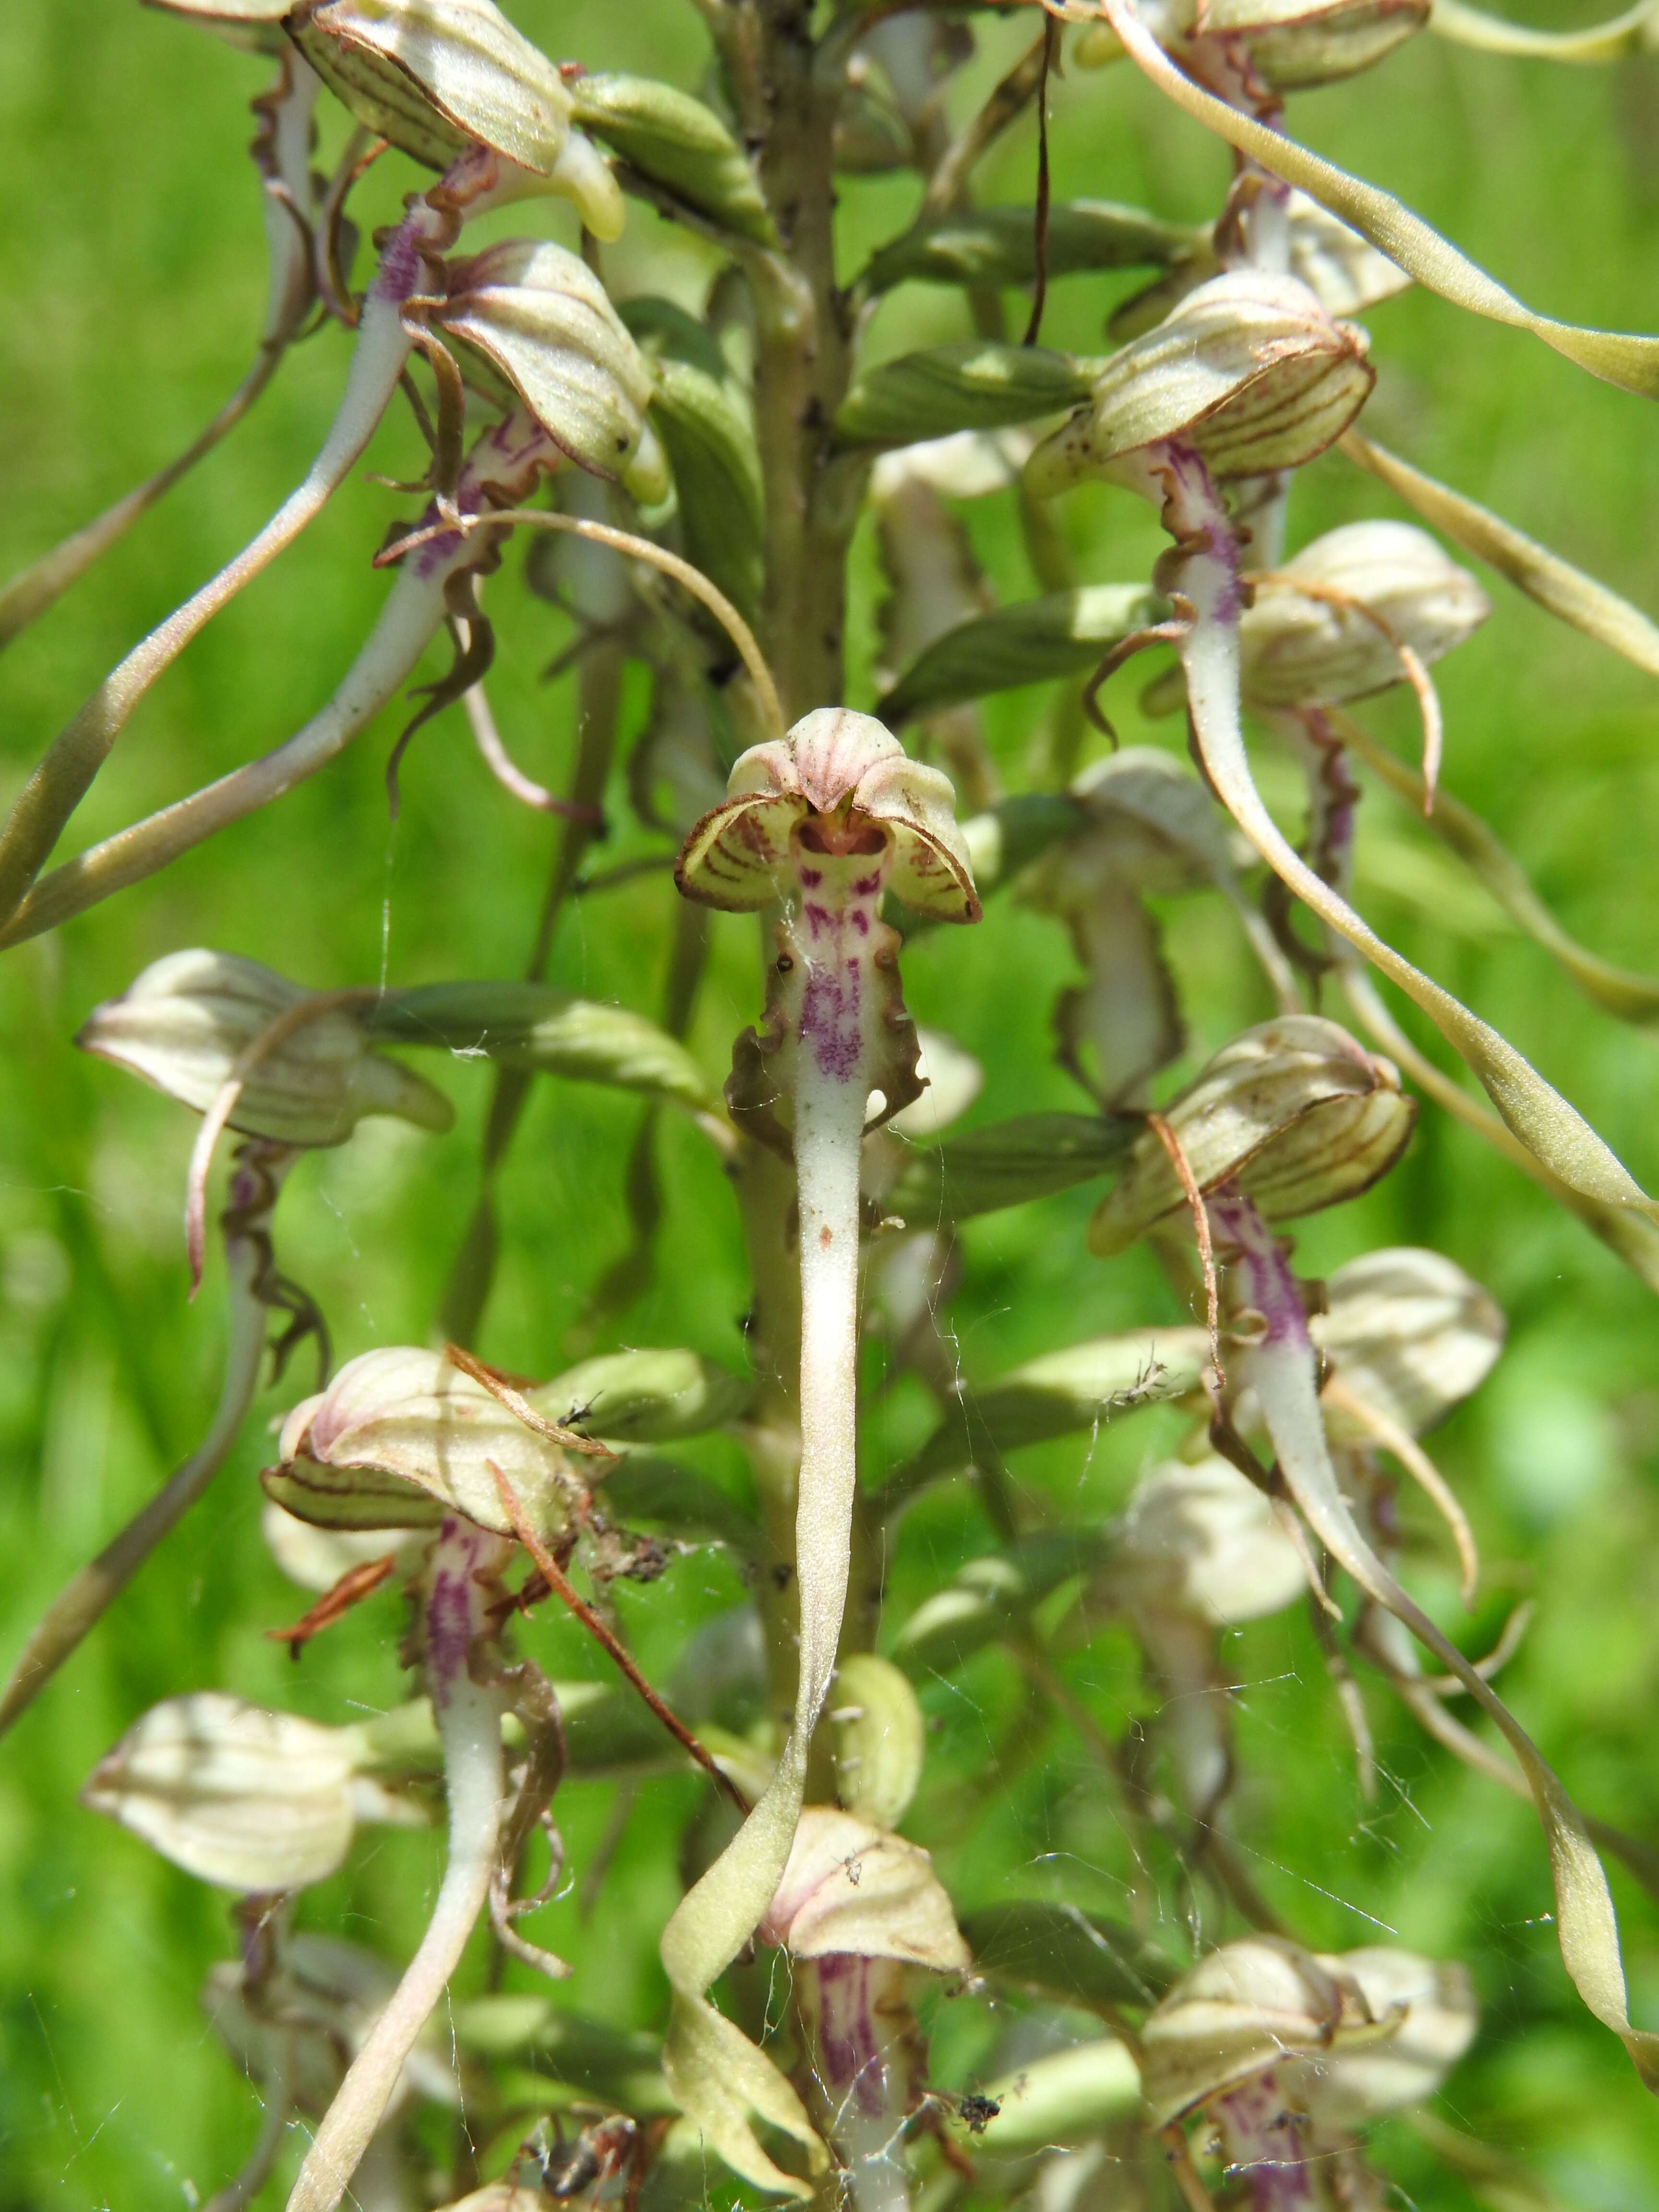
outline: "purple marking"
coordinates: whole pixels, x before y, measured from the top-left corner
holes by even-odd
[[[821,904],[809,902],[804,905],[803,914],[811,935],[815,937],[830,928],[831,919],[830,911]]]
[[[1206,1206],[1218,1242],[1234,1249],[1248,1286],[1248,1304],[1264,1316],[1267,1325],[1266,1344],[1292,1346],[1312,1353],[1306,1313],[1288,1262],[1251,1200],[1229,1182],[1207,1196]]]
[[[860,1017],[862,993],[860,977],[855,965],[842,969],[822,968],[810,971],[803,995],[799,1034],[802,1041],[811,1042],[821,1071],[841,1083],[854,1080],[862,1058],[862,1039]]]
[[[873,1961],[853,1954],[830,1954],[815,1960],[818,1987],[818,2042],[825,2087],[839,2100],[851,2094],[861,2112],[874,2116],[884,2111],[886,2083],[870,1986]]]
[[[856,879],[852,887],[854,895],[863,897],[873,896],[881,888],[883,870]]]
[[[423,267],[412,220],[407,218],[385,247],[371,289],[373,297],[399,305],[419,291]]]
[[[800,882],[803,887],[809,890],[817,888],[823,881],[823,870],[801,866],[799,872]]]
[[[481,1534],[473,1525],[452,1516],[444,1521],[433,1555],[432,1578],[426,1608],[427,1668],[430,1693],[435,1707],[446,1705],[453,1685],[465,1676],[476,1629],[473,1577]]]
[[[1220,2124],[1229,2172],[1247,2182],[1250,2212],[1312,2212],[1327,2199],[1315,2187],[1313,2169],[1304,2154],[1305,2117],[1288,2108],[1271,2070],[1213,2100],[1208,2109]]]
[[[1227,626],[1236,625],[1243,611],[1243,599],[1235,537],[1223,502],[1201,456],[1191,448],[1172,441],[1163,446],[1162,457],[1169,476],[1169,493],[1164,520],[1188,559],[1206,561],[1221,572],[1222,580],[1213,617]]]
[[[867,936],[871,924],[870,916],[866,909],[860,907],[852,909],[848,918],[860,936]]]

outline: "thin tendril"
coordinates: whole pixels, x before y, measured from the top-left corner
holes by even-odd
[[[781,697],[752,629],[727,597],[699,568],[649,539],[584,517],[539,510],[511,509],[459,518],[459,523],[440,522],[415,532],[378,556],[378,565],[388,565],[417,546],[457,526],[465,533],[480,526],[539,528],[580,536],[650,564],[678,581],[703,604],[726,629],[744,663],[774,735],[782,735],[787,726]]]
[[[665,1729],[707,1772],[741,1814],[750,1811],[748,1799],[692,1732],[670,1710],[645,1677],[630,1655],[594,1609],[583,1600],[529,1524],[507,1475],[494,1461],[487,1461],[509,1523],[552,1592],[556,1595],[599,1644]]]

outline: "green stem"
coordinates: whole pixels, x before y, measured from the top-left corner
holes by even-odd
[[[578,750],[568,798],[575,812],[562,822],[548,884],[526,970],[526,980],[541,982],[547,974],[556,926],[589,848],[601,832],[598,817],[615,756],[625,651],[609,641],[595,644],[580,662],[578,682]],[[486,1121],[483,1148],[482,1188],[441,1299],[436,1325],[446,1339],[468,1347],[474,1344],[493,1283],[499,1250],[495,1178],[522,1116],[533,1079],[532,1071],[503,1067],[496,1074]]]

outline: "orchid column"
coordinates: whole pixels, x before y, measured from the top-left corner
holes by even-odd
[[[793,1158],[798,1185],[801,1322],[799,1413],[801,1444],[795,1532],[800,1617],[799,1675],[791,1728],[773,1781],[733,1844],[684,1899],[665,1931],[661,1952],[677,1996],[665,2063],[676,2095],[730,2165],[763,2187],[793,2186],[763,2152],[745,2117],[754,2109],[817,2151],[816,2135],[789,2086],[704,1996],[760,1922],[782,1876],[803,1801],[810,1746],[831,1680],[847,1593],[856,1475],[855,1378],[861,1148],[874,1093],[878,1123],[919,1095],[916,1035],[900,996],[896,934],[878,919],[885,892],[931,919],[974,922],[981,913],[946,776],[909,760],[895,738],[872,718],[835,708],[807,714],[783,738],[746,751],[733,767],[726,799],[695,829],[680,858],[677,878],[686,896],[726,911],[759,912],[782,900],[764,1027],[739,1038],[726,1097],[746,1137]]]

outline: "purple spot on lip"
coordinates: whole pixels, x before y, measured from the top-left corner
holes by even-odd
[[[821,870],[802,866],[799,870],[799,879],[803,886],[808,889],[816,889],[823,881],[823,873]]]
[[[810,974],[803,996],[799,1032],[803,1042],[810,1042],[821,1070],[838,1081],[849,1083],[857,1074],[862,1048],[860,1018],[862,982],[855,966],[844,969],[819,969]]]
[[[861,936],[867,936],[870,927],[870,916],[865,909],[860,908],[852,909],[849,918],[853,925]]]
[[[871,896],[880,889],[882,873],[878,871],[856,880],[852,887],[854,894],[862,896]]]

